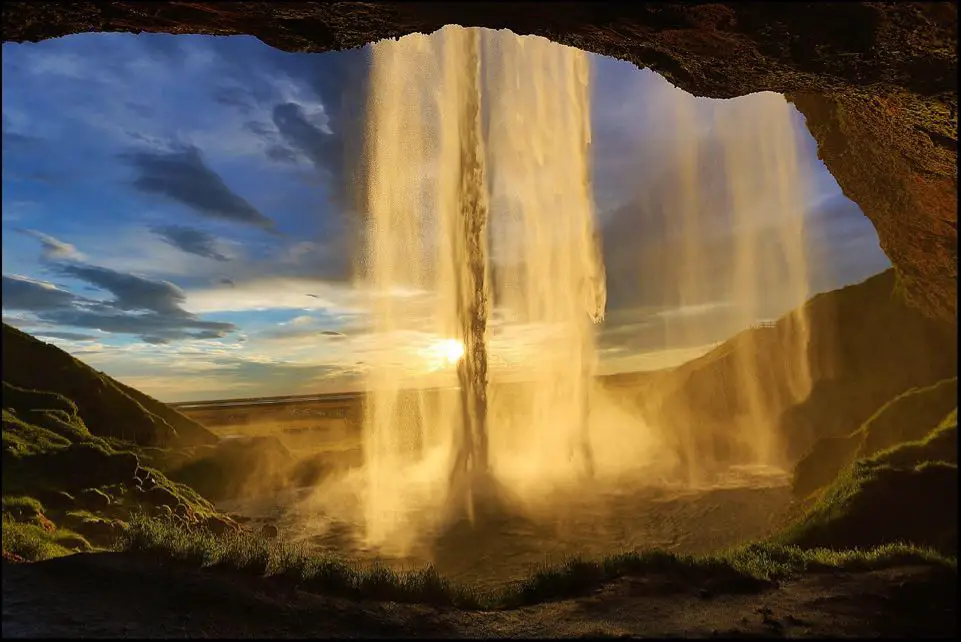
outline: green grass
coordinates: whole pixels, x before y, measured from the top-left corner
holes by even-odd
[[[2,409],[2,445],[3,453],[19,457],[53,451],[68,447],[71,442],[65,437],[47,429],[34,425],[23,420],[12,410],[6,408]]]
[[[809,452],[794,467],[792,490],[796,495],[803,497],[831,483],[844,468],[858,459],[868,458],[881,452],[901,445],[925,440],[937,426],[956,423],[957,395],[957,376],[923,388],[913,388],[902,393],[882,406],[856,430],[844,436],[826,437],[817,440]],[[950,458],[934,460],[956,461],[956,455]],[[955,414],[946,416],[953,408]]]
[[[131,521],[131,528],[122,535],[116,546],[122,550],[172,560],[194,567],[217,568],[259,577],[265,576],[297,585],[304,590],[356,599],[370,599],[431,604],[469,609],[508,608],[585,595],[623,576],[652,575],[721,592],[749,592],[762,590],[774,581],[812,571],[871,570],[906,564],[936,566],[956,571],[956,561],[933,550],[904,544],[890,544],[865,550],[806,549],[775,543],[759,543],[738,547],[724,553],[707,556],[684,556],[658,550],[622,553],[595,561],[573,559],[558,566],[542,568],[520,583],[492,595],[455,585],[439,576],[432,567],[417,571],[395,572],[381,566],[363,566],[346,563],[339,559],[310,554],[305,548],[281,540],[268,540],[247,531],[219,537],[201,529],[191,529],[167,520],[139,518]]]
[[[817,547],[846,548],[853,546],[870,546],[895,541],[905,541],[924,546],[930,546],[949,554],[957,548],[957,521],[958,477],[956,464],[926,460],[932,447],[942,448],[945,442],[939,435],[954,435],[951,440],[956,444],[956,429],[945,428],[937,431],[927,441],[908,444],[856,462],[844,469],[835,481],[823,491],[801,519],[776,537],[774,541],[809,548]]]
[[[2,550],[6,553],[11,553],[29,561],[40,561],[71,554],[78,551],[88,551],[92,549],[89,543],[81,536],[71,531],[63,529],[48,530],[36,524],[20,522],[16,521],[4,513],[2,521]]]
[[[899,395],[884,405],[856,431],[862,435],[858,458],[866,457],[903,443],[922,439],[944,420],[946,414],[957,407],[957,376],[923,388],[913,388]]]
[[[957,464],[957,427],[955,414],[955,422],[941,425],[930,433],[923,439],[902,444],[896,447],[887,449],[875,454],[869,460],[879,465],[885,465],[895,468],[903,468],[916,467],[928,462],[941,462],[951,464]]]
[[[455,587],[438,576],[432,568],[406,573],[398,573],[386,568],[377,566],[366,568],[348,564],[336,558],[311,555],[304,548],[281,539],[271,540],[246,531],[217,536],[204,529],[189,528],[170,520],[139,517],[131,520],[129,529],[121,536],[118,547],[123,550],[156,556],[162,559],[178,561],[196,567],[210,567],[257,576],[269,576],[295,583],[308,590],[360,599],[377,599],[401,602],[420,602],[477,609],[481,603],[473,592]]]

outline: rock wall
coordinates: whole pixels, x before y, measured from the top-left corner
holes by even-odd
[[[373,41],[418,32],[429,33],[447,24],[511,29],[649,67],[692,94],[720,98],[767,90],[789,95],[804,115],[819,146],[819,153],[845,192],[874,223],[882,246],[897,269],[902,290],[911,303],[930,316],[956,319],[957,243],[957,4],[944,2],[740,2],[736,3],[476,2],[451,3],[165,2],[59,2],[4,2],[3,41],[23,42],[89,31],[168,32],[182,34],[250,34],[277,48],[290,51],[323,51],[361,46]]]

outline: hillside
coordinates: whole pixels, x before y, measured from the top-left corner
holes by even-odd
[[[776,539],[781,543],[792,544],[807,548],[818,547],[842,548],[849,547],[865,547],[898,541],[933,547],[949,555],[956,555],[958,518],[957,429],[957,413],[956,408],[934,427],[928,424],[926,430],[914,428],[914,432],[923,436],[866,456],[863,447],[871,440],[860,430],[862,451],[819,493],[804,515]],[[892,415],[891,408],[904,404],[895,400],[872,420]],[[865,426],[870,430],[871,421]]]
[[[662,426],[664,434],[675,438],[678,451],[691,453],[703,462],[737,461],[749,445],[737,437],[745,432],[745,425],[774,424],[774,449],[788,464],[797,461],[819,438],[849,435],[889,400],[909,389],[923,387],[957,375],[957,330],[952,323],[927,318],[905,304],[896,289],[893,268],[855,285],[816,296],[771,326],[744,331],[704,356],[657,375],[639,403],[651,424]],[[788,385],[798,370],[796,321],[800,314],[806,319],[811,334],[805,352],[813,384],[807,397],[797,402]]]
[[[188,487],[171,481],[157,470],[143,466],[137,454],[125,449],[119,441],[109,442],[93,433],[79,413],[78,404],[58,393],[23,389],[3,381],[2,425],[3,552],[5,558],[32,560],[61,556],[71,552],[89,550],[94,546],[111,546],[133,517],[142,514],[175,516],[184,523],[205,525],[218,530],[233,527],[232,523],[218,514],[212,505]]]
[[[168,406],[93,369],[55,346],[43,342],[3,323],[2,378],[4,382],[20,388],[58,393],[76,404],[77,413],[93,435],[120,439],[144,446],[172,447],[214,444],[219,439],[200,424],[182,415]]]
[[[843,468],[860,459],[870,457],[884,450],[925,439],[931,432],[957,405],[957,378],[953,377],[924,388],[913,388],[892,399],[871,416],[862,426],[848,435],[825,437],[817,440],[812,448],[795,466],[792,487],[795,494],[802,497],[832,482]]]

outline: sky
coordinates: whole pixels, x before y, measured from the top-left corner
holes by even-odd
[[[166,402],[354,390],[361,384],[367,357],[384,346],[370,331],[365,292],[352,277],[358,250],[357,152],[362,148],[365,86],[370,59],[369,48],[320,54],[287,54],[246,36],[223,37],[96,33],[3,46],[2,320],[59,346],[98,369]],[[676,364],[740,329],[729,311],[741,303],[730,288],[734,223],[711,205],[727,194],[717,172],[724,149],[712,115],[721,103],[733,114],[752,96],[722,102],[690,97],[653,72],[613,59],[591,56],[593,188],[609,290],[607,320],[597,328],[602,371],[645,369]],[[803,212],[808,294],[856,282],[889,267],[871,224],[842,192],[816,155],[816,145],[793,107],[790,118],[798,133],[797,210]],[[680,103],[694,105],[695,125],[684,130],[699,141],[701,174],[700,274],[709,297],[695,302],[678,299],[680,243],[671,216],[682,166],[674,129],[665,124]],[[678,343],[670,323],[697,317],[699,332]],[[775,315],[800,302],[772,296],[759,315]]]

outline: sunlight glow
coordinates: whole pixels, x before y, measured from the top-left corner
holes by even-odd
[[[462,341],[455,339],[446,339],[438,342],[431,350],[449,365],[455,365],[463,358],[465,350]]]

